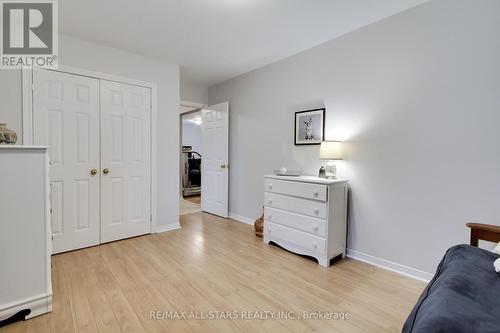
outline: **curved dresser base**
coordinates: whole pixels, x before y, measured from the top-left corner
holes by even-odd
[[[329,267],[330,259],[332,258],[327,258],[326,256],[322,256],[316,252],[311,251],[300,247],[288,242],[265,234],[264,237],[264,242],[268,243],[272,242],[278,245],[291,252],[301,255],[306,255],[315,258],[321,266],[325,267]]]

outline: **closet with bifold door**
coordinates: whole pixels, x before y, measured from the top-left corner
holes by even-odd
[[[50,146],[50,173],[51,226],[53,238],[53,254],[152,232],[151,231],[151,88],[54,70],[34,69],[32,73],[32,104],[33,144]]]

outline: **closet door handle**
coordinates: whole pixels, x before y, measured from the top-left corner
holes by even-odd
[[[110,170],[108,168],[104,168],[106,169],[103,169],[103,174],[105,175],[109,174]]]

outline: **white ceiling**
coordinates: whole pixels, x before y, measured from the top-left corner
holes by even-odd
[[[400,12],[422,3],[427,0],[104,0],[64,0],[59,2],[61,32],[81,38],[181,65],[181,79],[191,83],[202,84],[209,86],[292,55],[369,24]]]

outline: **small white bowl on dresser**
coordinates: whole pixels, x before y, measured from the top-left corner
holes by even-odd
[[[265,175],[264,207],[264,241],[268,243],[273,242],[290,251],[298,254],[310,256],[316,258],[321,266],[328,267],[331,259],[340,255],[345,258],[346,245],[347,211],[348,181],[339,179],[327,179],[309,176],[302,176],[301,177]]]

